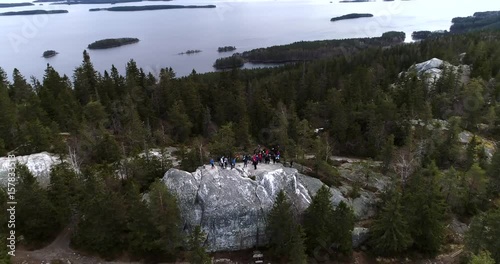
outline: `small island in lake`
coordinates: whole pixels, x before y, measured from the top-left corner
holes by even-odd
[[[232,46],[225,46],[223,47],[218,47],[218,52],[228,52],[236,50],[236,47]]]
[[[70,13],[66,10],[28,10],[24,11],[16,11],[10,12],[0,13],[0,16],[6,16],[25,15],[34,15],[53,14],[57,14]]]
[[[335,21],[351,19],[362,18],[368,17],[372,17],[374,16],[373,14],[363,13],[352,13],[350,14],[349,14],[337,17],[331,18],[330,22],[331,21],[333,22]]]
[[[50,58],[55,56],[59,53],[53,50],[48,50],[44,52],[42,56],[45,58]]]
[[[186,50],[188,51],[179,53],[179,55],[183,55],[186,54],[188,55],[203,52],[200,50]]]
[[[115,38],[113,39],[105,39],[97,41],[88,45],[89,50],[90,49],[105,49],[112,48],[135,43],[139,42],[139,39],[135,38]]]
[[[106,8],[96,8],[90,9],[88,10],[92,12],[95,11],[115,11],[119,12],[134,11],[146,11],[155,10],[176,9],[186,9],[207,8],[214,8],[217,6],[213,5],[200,5],[202,6],[194,5],[186,5],[188,6],[180,5],[147,5],[145,6],[122,6]]]
[[[0,8],[4,8],[17,7],[28,6],[32,6],[35,4],[29,3],[0,3]]]

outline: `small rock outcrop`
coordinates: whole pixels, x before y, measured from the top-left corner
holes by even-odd
[[[437,80],[441,78],[445,69],[450,69],[455,73],[460,74],[460,80],[463,85],[469,82],[471,69],[469,65],[461,65],[455,66],[450,63],[437,58],[433,58],[431,59],[414,65],[409,68],[409,71],[415,70],[417,74],[420,77],[426,78],[427,84],[431,85]]]
[[[61,161],[59,157],[53,154],[46,152],[39,153],[23,156],[18,156],[10,160],[8,157],[0,157],[0,186],[5,186],[7,182],[8,170],[11,162],[18,163],[22,164],[27,166],[30,171],[37,179],[42,186],[48,185],[50,178],[50,171],[53,166],[59,164]]]

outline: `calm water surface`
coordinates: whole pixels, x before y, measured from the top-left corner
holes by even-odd
[[[407,1],[355,3],[342,3],[326,0],[301,0],[269,1],[177,0],[170,2],[149,2],[122,4],[127,5],[173,4],[192,5],[216,4],[216,9],[165,10],[132,12],[89,12],[89,8],[108,7],[113,5],[53,5],[45,4],[28,7],[2,8],[0,12],[36,9],[67,9],[69,14],[0,17],[0,66],[10,75],[16,67],[26,76],[42,77],[48,62],[60,72],[71,76],[75,67],[81,63],[83,50],[92,42],[105,38],[136,37],[140,39],[140,43],[107,50],[93,50],[89,52],[97,70],[102,71],[110,68],[113,63],[122,72],[128,60],[132,58],[147,71],[158,72],[161,67],[172,67],[179,77],[188,74],[194,69],[198,72],[213,71],[212,64],[218,58],[232,53],[217,53],[217,47],[229,45],[238,47],[236,52],[305,40],[313,40],[379,36],[384,32],[392,30],[405,31],[409,41],[411,33],[416,30],[432,30],[449,29],[453,17],[471,15],[477,11],[500,10],[500,0],[421,0]],[[332,17],[354,12],[361,13],[372,13],[376,17],[334,22],[328,21]],[[49,59],[41,58],[42,52],[51,48],[59,52],[57,56]],[[201,53],[190,55],[177,55],[189,49],[200,49]],[[6,2],[26,2],[26,0],[10,0]]]

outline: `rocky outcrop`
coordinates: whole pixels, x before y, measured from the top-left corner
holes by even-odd
[[[352,244],[353,248],[357,248],[359,247],[367,241],[369,237],[369,229],[367,228],[359,227],[355,227],[352,233]]]
[[[196,225],[200,225],[207,235],[207,246],[210,251],[230,251],[247,249],[265,245],[268,241],[265,230],[266,226],[266,217],[273,205],[278,191],[283,190],[291,202],[296,213],[300,214],[309,206],[311,199],[323,184],[320,180],[303,175],[293,168],[285,168],[281,164],[273,165],[259,165],[257,170],[250,168],[243,169],[239,163],[235,170],[207,167],[199,168],[196,172],[190,173],[176,169],[171,169],[165,174],[163,181],[170,190],[176,194],[184,223],[184,230],[189,233]],[[366,212],[365,199],[374,199],[374,196],[363,194],[360,198],[353,201],[345,198],[338,188],[330,188],[332,195],[332,204],[337,205],[341,200],[352,206],[355,213],[363,219]],[[360,229],[356,229],[357,233],[353,234],[353,240],[358,245],[365,240]]]
[[[8,171],[9,165],[11,162],[23,164],[27,166],[31,173],[35,176],[42,186],[46,186],[49,182],[50,172],[52,166],[59,164],[61,161],[59,157],[53,154],[46,152],[39,153],[23,156],[18,156],[13,159],[9,159],[8,157],[0,157],[0,185],[5,186],[7,181]]]
[[[441,78],[445,69],[448,69],[452,71],[457,74],[460,74],[460,80],[461,84],[465,84],[469,82],[471,69],[469,65],[461,65],[455,66],[450,63],[437,58],[433,58],[431,59],[414,65],[410,67],[408,71],[415,71],[419,77],[424,78],[431,89],[436,81]]]
[[[163,180],[169,189],[175,193],[178,199],[185,230],[189,233],[195,225],[200,225],[207,234],[207,244],[210,251],[228,251],[246,249],[267,244],[266,229],[266,217],[273,205],[275,197],[280,190],[284,190],[297,213],[303,212],[308,206],[311,200],[308,190],[297,180],[297,170],[276,165],[260,165],[258,170],[238,168],[232,170],[217,168],[201,168],[193,173],[172,169],[165,174]],[[254,181],[250,176],[255,177]]]

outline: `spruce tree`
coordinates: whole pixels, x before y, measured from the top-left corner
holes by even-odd
[[[408,189],[405,193],[404,198],[405,213],[408,223],[411,228],[410,231],[414,244],[415,248],[424,253],[432,255],[436,254],[439,250],[444,238],[446,214],[446,206],[440,188],[438,184],[438,180],[441,176],[439,171],[434,162],[429,167],[420,172],[415,173]]]
[[[393,189],[387,193],[385,202],[376,216],[370,231],[370,244],[376,254],[384,256],[398,254],[404,252],[412,245],[413,241],[410,232],[410,228],[403,214],[404,214],[402,204],[402,197],[399,191]]]
[[[468,231],[465,237],[465,245],[466,250],[471,252],[476,255],[482,251],[488,251],[492,254],[491,257],[498,263],[500,263],[500,251],[498,250],[500,247],[500,240],[498,239],[500,236],[500,209],[495,209],[478,215],[473,218]]]
[[[486,174],[489,180],[488,191],[488,196],[492,198],[497,197],[500,195],[500,151],[496,151],[493,156],[491,160],[491,162],[487,169]]]
[[[327,188],[324,184],[317,192],[313,198],[311,203],[304,214],[304,230],[307,235],[306,242],[308,252],[312,252],[319,246],[324,246],[322,245],[330,246],[335,241],[334,230],[336,224],[334,217],[334,209],[331,200],[332,195],[328,187]]]
[[[286,196],[282,189],[278,194],[272,209],[269,213],[267,219],[267,234],[269,238],[269,246],[273,256],[278,259],[292,261],[291,256],[298,256],[295,254],[300,254],[303,252],[292,252],[295,250],[305,250],[305,246],[301,245],[302,235],[298,234],[298,225],[295,219],[292,211],[291,204],[286,197]],[[300,257],[297,261],[301,261]]]
[[[210,256],[208,255],[204,246],[204,243],[206,239],[206,234],[201,230],[200,226],[196,226],[189,238],[188,242],[190,250],[188,257],[190,263],[197,264],[210,264],[211,262]]]
[[[149,198],[149,204],[148,206],[151,212],[153,224],[156,226],[159,237],[153,241],[153,246],[159,250],[165,255],[169,257],[174,257],[178,250],[182,239],[181,232],[181,219],[176,197],[169,191],[164,183],[157,179],[150,187]]]
[[[57,234],[61,227],[57,212],[58,208],[55,207],[48,198],[47,191],[41,187],[35,178],[26,166],[18,164],[16,167],[16,173],[19,178],[19,182],[16,195],[17,200],[16,213],[16,228],[20,235],[23,235],[28,247],[32,247],[36,248],[44,245],[52,240]]]
[[[333,221],[335,224],[333,231],[334,242],[338,245],[338,250],[342,253],[348,255],[352,254],[352,232],[354,228],[354,224],[355,218],[354,214],[352,210],[345,202],[341,201],[334,211],[333,217]]]

